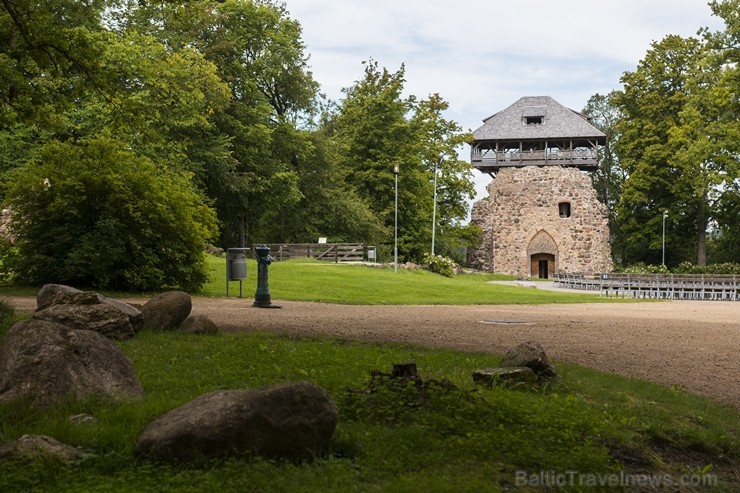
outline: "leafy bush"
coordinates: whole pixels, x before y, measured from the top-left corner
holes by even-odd
[[[425,269],[438,274],[448,277],[453,277],[458,267],[456,263],[450,258],[437,255],[433,255],[426,253],[422,262],[421,266]]]
[[[188,176],[183,173],[161,168],[147,158],[137,155],[110,138],[100,137],[82,144],[52,142],[44,147],[39,163],[30,163],[19,170],[15,182],[8,192],[7,201],[13,211],[11,226],[16,239],[15,248],[4,251],[3,265],[11,270],[17,281],[36,285],[53,282],[89,287],[134,291],[157,291],[167,289],[197,290],[207,279],[203,250],[207,240],[216,233],[216,216],[195,190]]]
[[[667,274],[671,273],[678,274],[740,274],[740,264],[736,263],[719,263],[702,266],[695,265],[690,262],[683,262],[670,270],[663,266],[657,265],[651,265],[640,262],[623,268],[618,272],[641,274],[639,273],[647,274],[651,273],[660,274]]]
[[[668,268],[662,265],[656,265],[646,264],[643,262],[638,262],[640,263],[633,264],[622,269],[621,268],[621,272],[627,273],[644,274],[664,274],[669,273]]]
[[[683,262],[677,266],[673,270],[674,273],[687,274],[740,274],[740,263],[730,263],[732,262],[710,264],[705,266],[701,266],[695,265],[690,262]]]

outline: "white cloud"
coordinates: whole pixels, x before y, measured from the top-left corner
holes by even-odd
[[[479,127],[482,119],[504,108],[523,96],[548,95],[569,107],[580,111],[591,95],[619,89],[622,72],[634,70],[652,43],[672,34],[692,37],[701,27],[722,28],[722,23],[712,16],[708,5],[703,0],[623,0],[617,2],[602,0],[455,0],[295,0],[286,0],[290,16],[301,23],[312,70],[324,93],[331,99],[341,99],[341,88],[350,86],[362,77],[362,61],[372,58],[392,72],[406,65],[407,92],[421,98],[437,91],[451,105],[448,115],[466,129]],[[489,179],[482,174],[477,181],[479,197]]]

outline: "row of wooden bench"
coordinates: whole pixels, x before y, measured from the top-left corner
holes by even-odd
[[[599,291],[601,297],[617,297],[696,300],[717,300],[740,301],[740,276],[735,275],[683,274],[627,274],[617,273],[601,274],[597,276],[588,276],[578,273],[557,273],[554,279],[555,286],[564,288],[594,291]]]

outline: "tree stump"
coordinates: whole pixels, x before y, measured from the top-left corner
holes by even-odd
[[[415,363],[405,363],[403,364],[394,364],[391,376],[392,378],[396,378],[417,381],[421,379],[418,374],[417,367]]]

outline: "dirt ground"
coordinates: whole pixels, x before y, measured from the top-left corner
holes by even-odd
[[[436,347],[446,347],[500,354],[520,342],[535,340],[541,343],[551,359],[571,362],[597,369],[676,386],[740,408],[740,302],[678,301],[651,303],[551,305],[401,306],[353,306],[272,300],[282,309],[264,309],[253,307],[251,298],[193,298],[193,314],[206,314],[224,331],[272,331],[291,334],[330,335],[348,339],[379,342],[392,341]],[[35,308],[35,298],[11,298],[19,311],[32,312]]]

